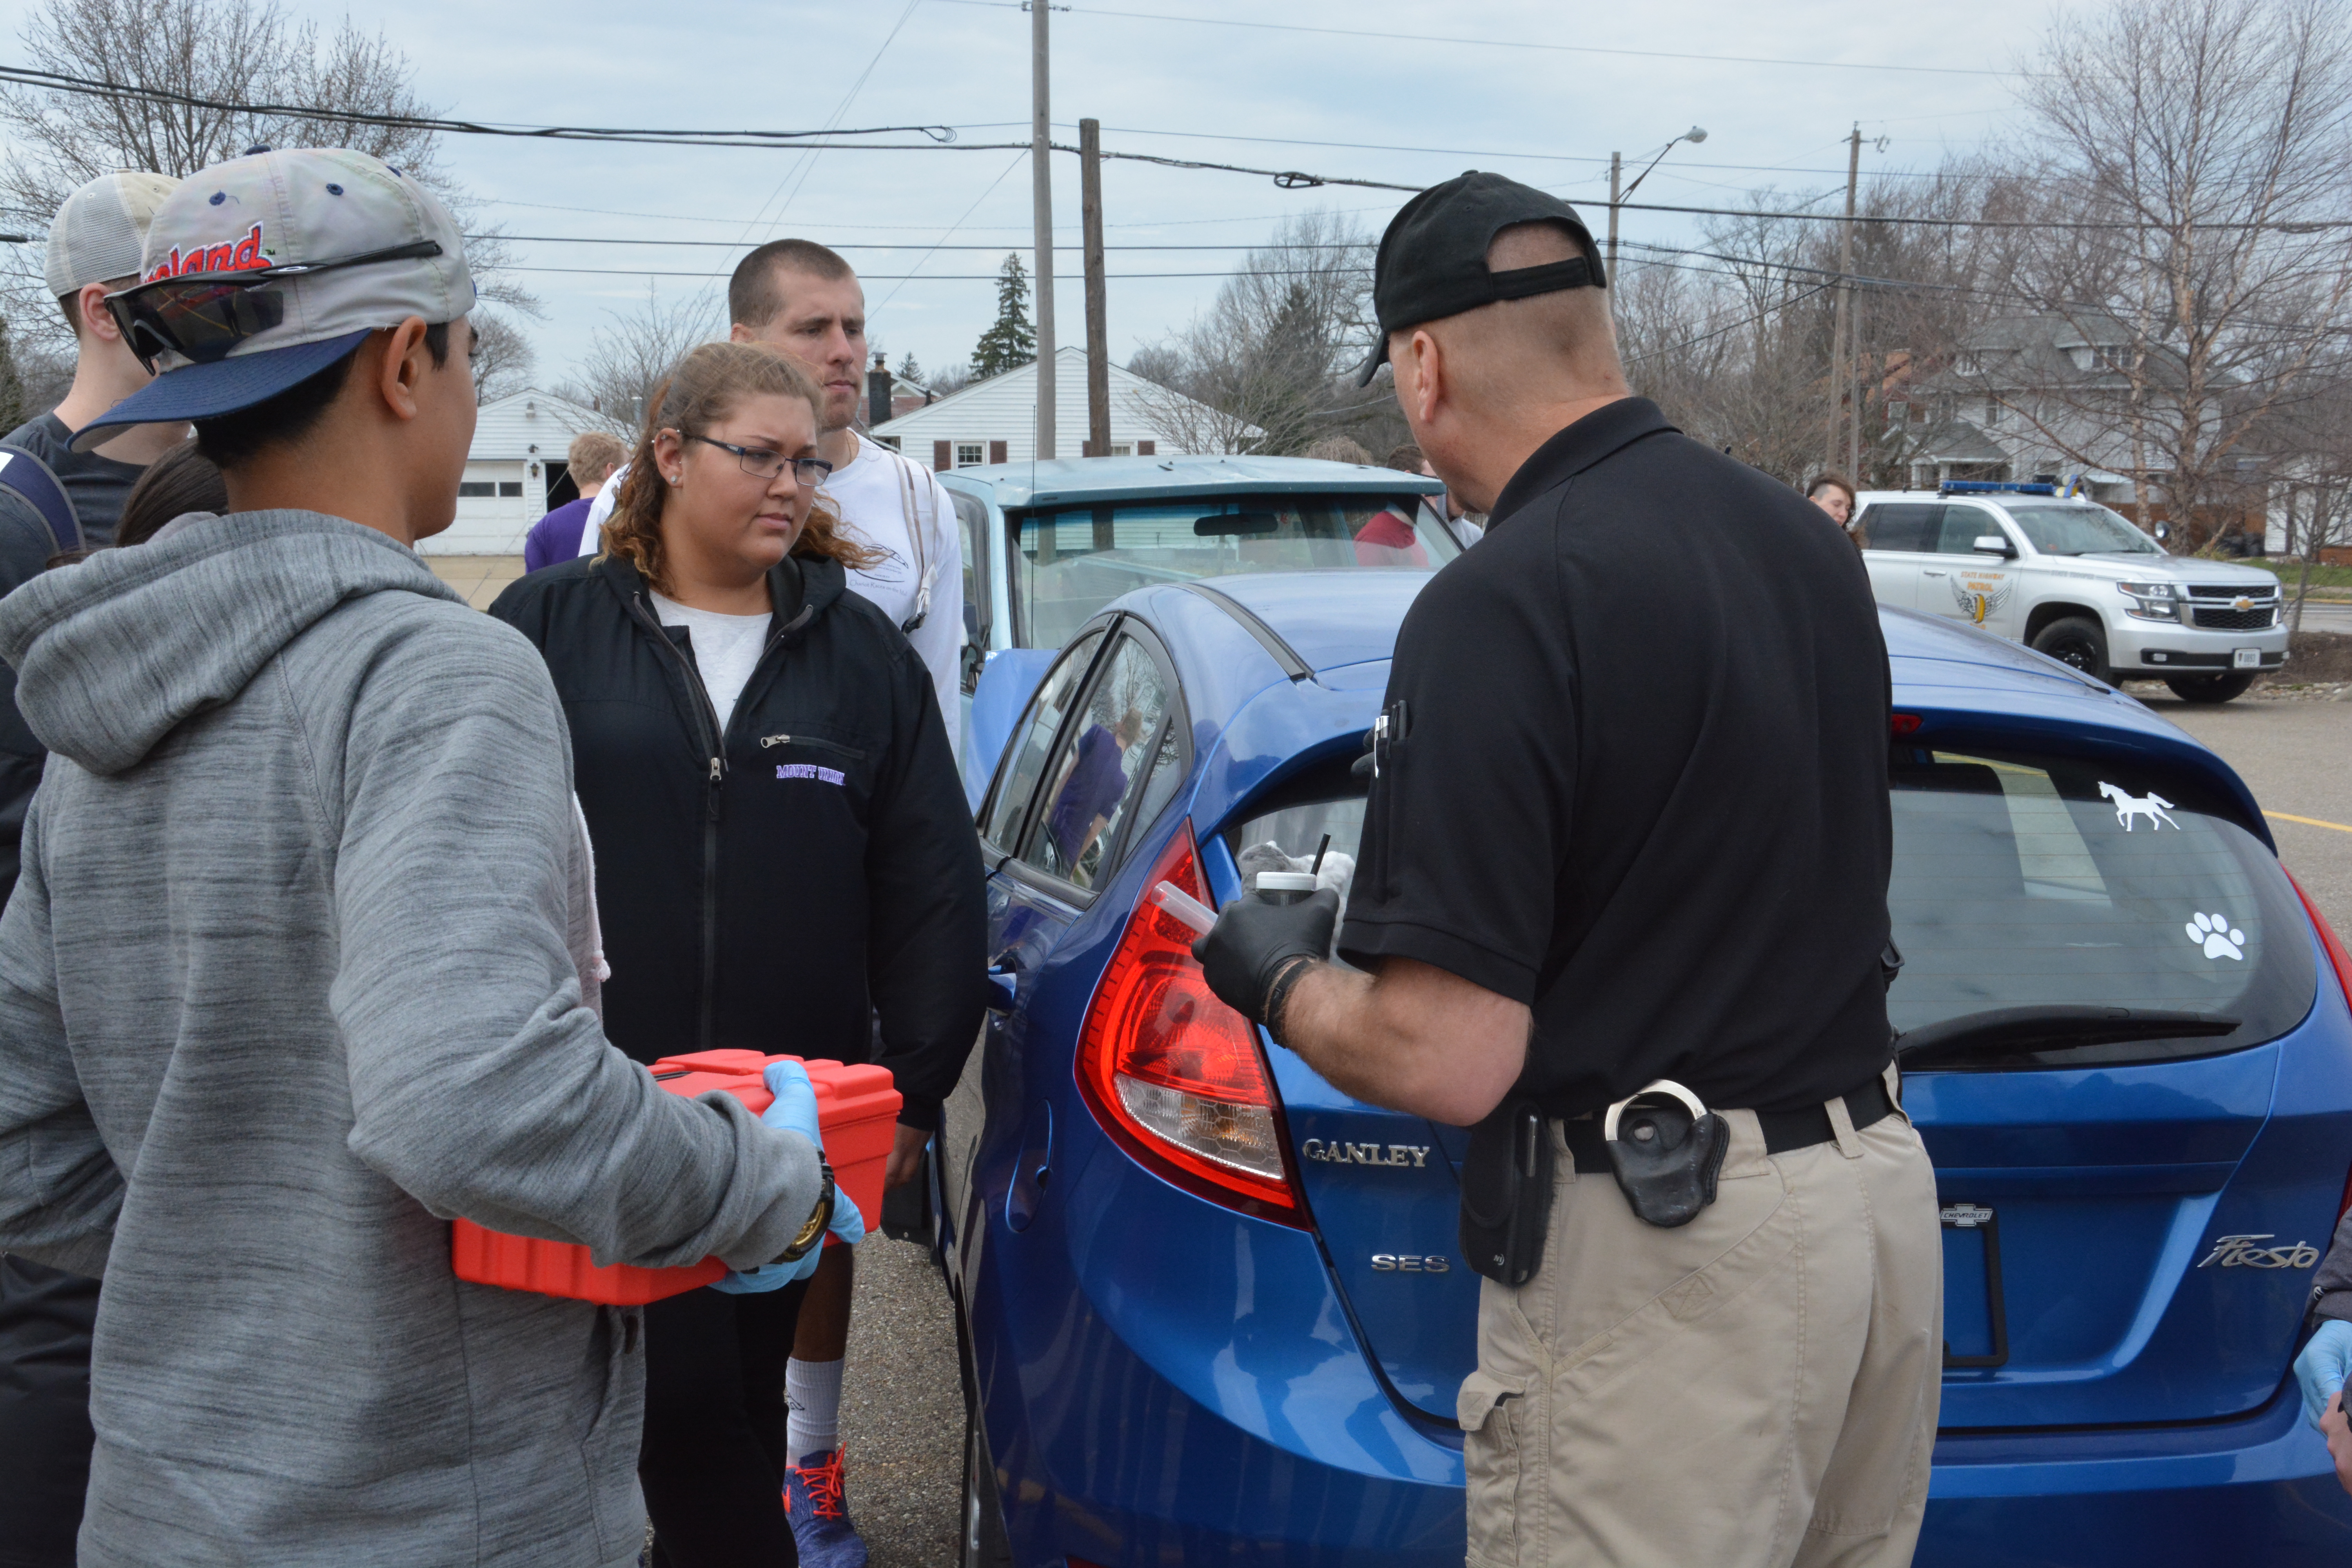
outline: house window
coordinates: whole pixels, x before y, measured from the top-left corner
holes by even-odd
[[[1989,394],[1985,399],[1983,423],[1987,427],[1997,426],[2001,421],[2005,411],[1999,396]]]
[[[497,494],[502,498],[518,499],[521,498],[523,488],[520,481],[499,481],[497,487]]]
[[[495,496],[497,488],[493,481],[461,481],[458,488],[459,498],[483,498]]]
[[[1112,443],[1108,449],[1109,455],[1115,457],[1129,457],[1133,455],[1132,443]]]
[[[895,452],[902,449],[901,445],[902,437],[897,436],[875,437],[880,445],[887,447]]]
[[[956,468],[981,466],[985,461],[985,447],[982,442],[961,442],[956,443],[955,455]]]

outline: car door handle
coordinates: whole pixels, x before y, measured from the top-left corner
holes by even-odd
[[[1948,575],[1948,572],[1945,570],[1934,569],[1923,569],[1922,575],[1927,577],[1943,577]]]
[[[992,1012],[1011,1013],[1016,1003],[1017,973],[1012,966],[1000,964],[990,969],[987,976],[989,987],[987,1005]]]

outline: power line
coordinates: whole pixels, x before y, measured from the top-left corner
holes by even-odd
[[[1709,54],[1541,43],[1519,39],[1508,40],[1375,31],[1128,11],[1092,6],[1056,6],[1078,15],[1371,39],[1386,42],[1422,43],[1596,55],[1611,57],[1789,67],[2009,78],[2042,74],[1976,68],[1889,64]],[[1026,9],[1023,0],[943,0],[950,3],[994,8]]]
[[[795,146],[813,137],[919,133],[932,139],[924,146],[954,144],[958,132],[946,125],[906,125],[851,130],[800,131],[725,131],[543,125],[468,121],[422,115],[386,114],[355,110],[329,110],[299,105],[241,103],[18,67],[0,66],[0,79],[49,90],[109,98],[122,98],[234,113],[277,116],[341,124],[363,124],[449,133],[559,141],[624,142],[667,145]]]
[[[952,127],[902,127],[855,132],[747,131],[729,132],[578,127],[502,125],[427,117],[334,111],[293,106],[238,104],[0,65],[0,79],[53,89],[240,112],[285,115],[334,123],[364,123],[441,132],[557,141],[633,142],[661,145],[862,151],[1026,151],[1027,142],[974,143],[956,141]],[[1104,149],[1101,157],[1184,170],[1233,173],[1272,179],[1280,189],[1305,189],[1333,186],[1419,194],[1421,185]],[[2104,220],[2010,220],[1857,215],[1855,221],[1962,229],[2054,229],[2138,232],[2172,226]],[[1674,204],[1620,202],[1617,209],[1696,216],[1831,222],[1845,221],[1841,214],[1725,208]],[[2305,221],[2193,223],[2180,226],[2196,231],[2269,231],[2300,235],[2352,227],[2352,217]],[[878,134],[912,131],[935,138],[919,142],[835,142],[806,140],[822,135]],[[947,0],[956,4],[1001,5],[1013,0]],[[1075,145],[1049,142],[1051,151],[1076,153]],[[1231,23],[1234,26],[1283,25]]]

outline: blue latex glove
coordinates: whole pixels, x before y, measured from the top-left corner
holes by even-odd
[[[2332,1320],[2323,1322],[2294,1363],[2294,1371],[2300,1386],[2305,1413],[2310,1425],[2316,1429],[2331,1397],[2345,1386],[2348,1372],[2352,1372],[2352,1321]]]
[[[821,1122],[814,1091],[804,1067],[795,1060],[769,1064],[762,1078],[773,1099],[761,1118],[764,1124],[798,1132],[822,1152]],[[751,1269],[733,1271],[709,1288],[729,1294],[761,1293],[778,1289],[814,1274],[823,1249],[820,1244],[795,1262],[766,1264]],[[837,1198],[834,1231],[840,1231],[839,1209],[846,1205],[855,1215],[856,1206]]]

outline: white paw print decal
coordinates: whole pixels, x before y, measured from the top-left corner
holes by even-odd
[[[2225,957],[2242,961],[2244,945],[2247,940],[2244,931],[2231,928],[2227,916],[2199,912],[2184,928],[2189,941],[2201,946],[2204,956],[2210,959]]]

